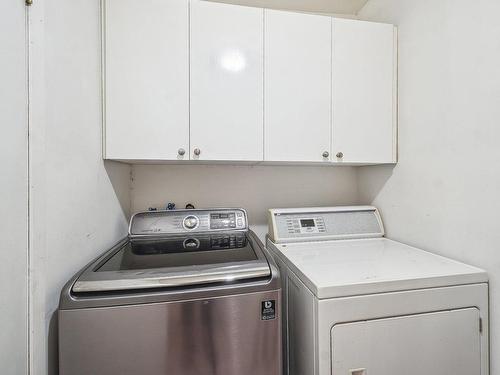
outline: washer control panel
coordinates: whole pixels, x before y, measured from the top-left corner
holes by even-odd
[[[345,207],[306,208],[288,209],[275,209],[269,210],[269,236],[273,242],[277,243],[310,241],[340,239],[382,237],[384,233],[382,222],[378,211],[375,207],[367,206],[351,206]]]
[[[211,232],[222,231],[247,230],[248,228],[246,211],[242,209],[206,209],[204,210],[191,210],[151,211],[137,213],[132,217],[129,228],[129,235],[134,236],[140,236],[170,234],[178,234],[194,232]]]

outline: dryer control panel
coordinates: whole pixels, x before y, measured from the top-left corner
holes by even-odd
[[[305,208],[289,209],[273,209],[269,210],[269,229],[268,234],[272,241],[276,243],[297,242],[316,240],[324,240],[358,238],[366,238],[381,237],[384,235],[384,231],[381,219],[377,209],[370,206],[350,206],[346,207]]]

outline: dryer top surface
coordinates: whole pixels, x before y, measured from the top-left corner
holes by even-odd
[[[274,244],[269,241],[269,248],[274,251],[316,296],[320,299],[418,289],[487,282],[488,278],[484,270],[410,246],[385,238],[374,238],[372,239],[338,240],[280,244]]]

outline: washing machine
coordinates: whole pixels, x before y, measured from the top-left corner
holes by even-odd
[[[284,316],[284,358],[285,372],[290,375],[486,375],[489,371],[488,306],[488,277],[485,271],[438,255],[385,238],[381,216],[375,207],[367,206],[347,207],[273,209],[269,211],[269,230],[267,245],[282,272]]]
[[[68,282],[61,293],[59,309],[59,375],[281,375],[281,289],[278,269],[273,259],[253,232],[249,230],[246,212],[242,209],[212,209],[145,212],[134,215],[130,223],[129,235],[86,267]]]

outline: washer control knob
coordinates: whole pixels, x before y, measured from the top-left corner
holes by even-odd
[[[198,249],[200,245],[200,241],[198,239],[192,238],[188,238],[184,240],[183,245],[184,248],[189,250],[194,249]]]
[[[325,158],[328,158],[329,156],[329,152],[328,151],[324,151],[322,155],[324,159]]]
[[[336,157],[340,159],[343,158],[344,154],[342,152],[338,152],[336,155]]]
[[[199,225],[199,221],[198,217],[191,215],[190,216],[186,216],[183,221],[183,224],[186,229],[190,229],[190,230],[194,229]]]
[[[178,155],[182,156],[185,155],[185,149],[181,148],[179,148],[178,153]]]
[[[201,150],[199,148],[195,148],[194,151],[193,151],[196,156],[199,156],[201,154]]]

